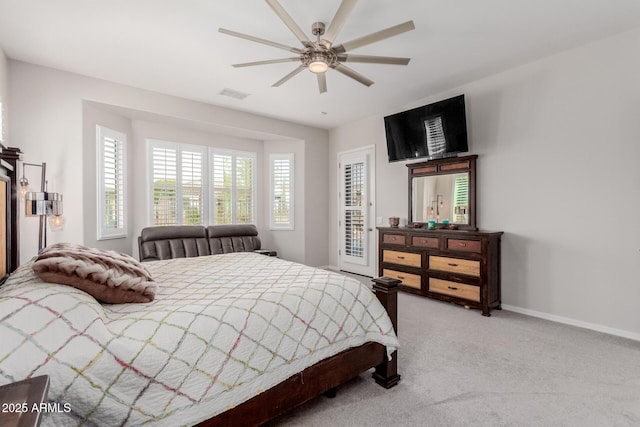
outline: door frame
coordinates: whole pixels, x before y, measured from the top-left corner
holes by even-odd
[[[349,264],[345,266],[341,254],[343,239],[342,231],[343,227],[341,223],[342,219],[342,203],[340,194],[343,192],[342,183],[343,178],[342,176],[341,161],[344,156],[356,154],[362,154],[368,157],[368,201],[369,205],[366,212],[367,224],[367,266],[358,266],[357,271],[353,273],[371,277],[377,277],[377,247],[376,216],[376,147],[374,144],[338,152],[336,161],[337,171],[337,251],[337,262],[339,270],[351,272],[344,267],[353,266],[356,264]]]

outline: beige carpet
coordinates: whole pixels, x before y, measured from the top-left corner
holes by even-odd
[[[336,399],[320,397],[272,422],[272,426],[588,426],[640,426],[640,342],[633,341],[505,311],[494,311],[491,318],[482,317],[478,310],[467,310],[458,306],[401,293],[399,297],[399,335],[402,347],[399,352],[399,370],[403,380],[394,389],[386,390],[375,384],[367,372],[339,389]]]

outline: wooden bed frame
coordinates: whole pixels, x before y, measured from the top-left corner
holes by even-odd
[[[374,367],[373,379],[384,388],[391,388],[401,380],[397,372],[397,352],[393,353],[391,360],[387,357],[386,348],[381,344],[370,342],[326,359],[310,367],[243,403],[199,424],[199,426],[257,425],[264,423],[324,393],[330,396],[335,396],[335,388]],[[0,220],[0,240],[4,240],[5,252],[0,251],[0,281],[18,267],[19,227],[17,180],[17,162],[20,158],[21,150],[14,148],[6,148],[0,145],[0,208],[2,212]],[[397,296],[400,280],[382,277],[373,279],[373,287],[375,294],[386,310],[397,333]]]
[[[199,424],[200,427],[238,425],[249,426],[262,424],[324,393],[331,397],[335,395],[335,388],[345,383],[365,371],[375,367],[373,378],[377,383],[386,388],[394,387],[400,380],[397,370],[397,352],[393,353],[390,361],[387,356],[386,348],[381,344],[370,342],[356,348],[350,349],[322,361],[293,376],[281,383],[237,406]],[[397,295],[400,281],[385,277],[373,279],[373,289],[377,297],[385,308],[397,334]]]

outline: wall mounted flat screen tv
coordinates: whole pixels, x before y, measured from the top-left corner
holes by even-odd
[[[425,158],[432,159],[453,156],[459,153],[468,151],[466,116],[464,94],[455,97],[384,117],[388,154],[389,162]]]

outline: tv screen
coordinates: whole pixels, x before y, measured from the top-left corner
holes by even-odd
[[[451,156],[468,151],[465,104],[464,95],[455,97],[388,116],[384,118],[389,162],[411,159],[426,158],[432,159]]]

